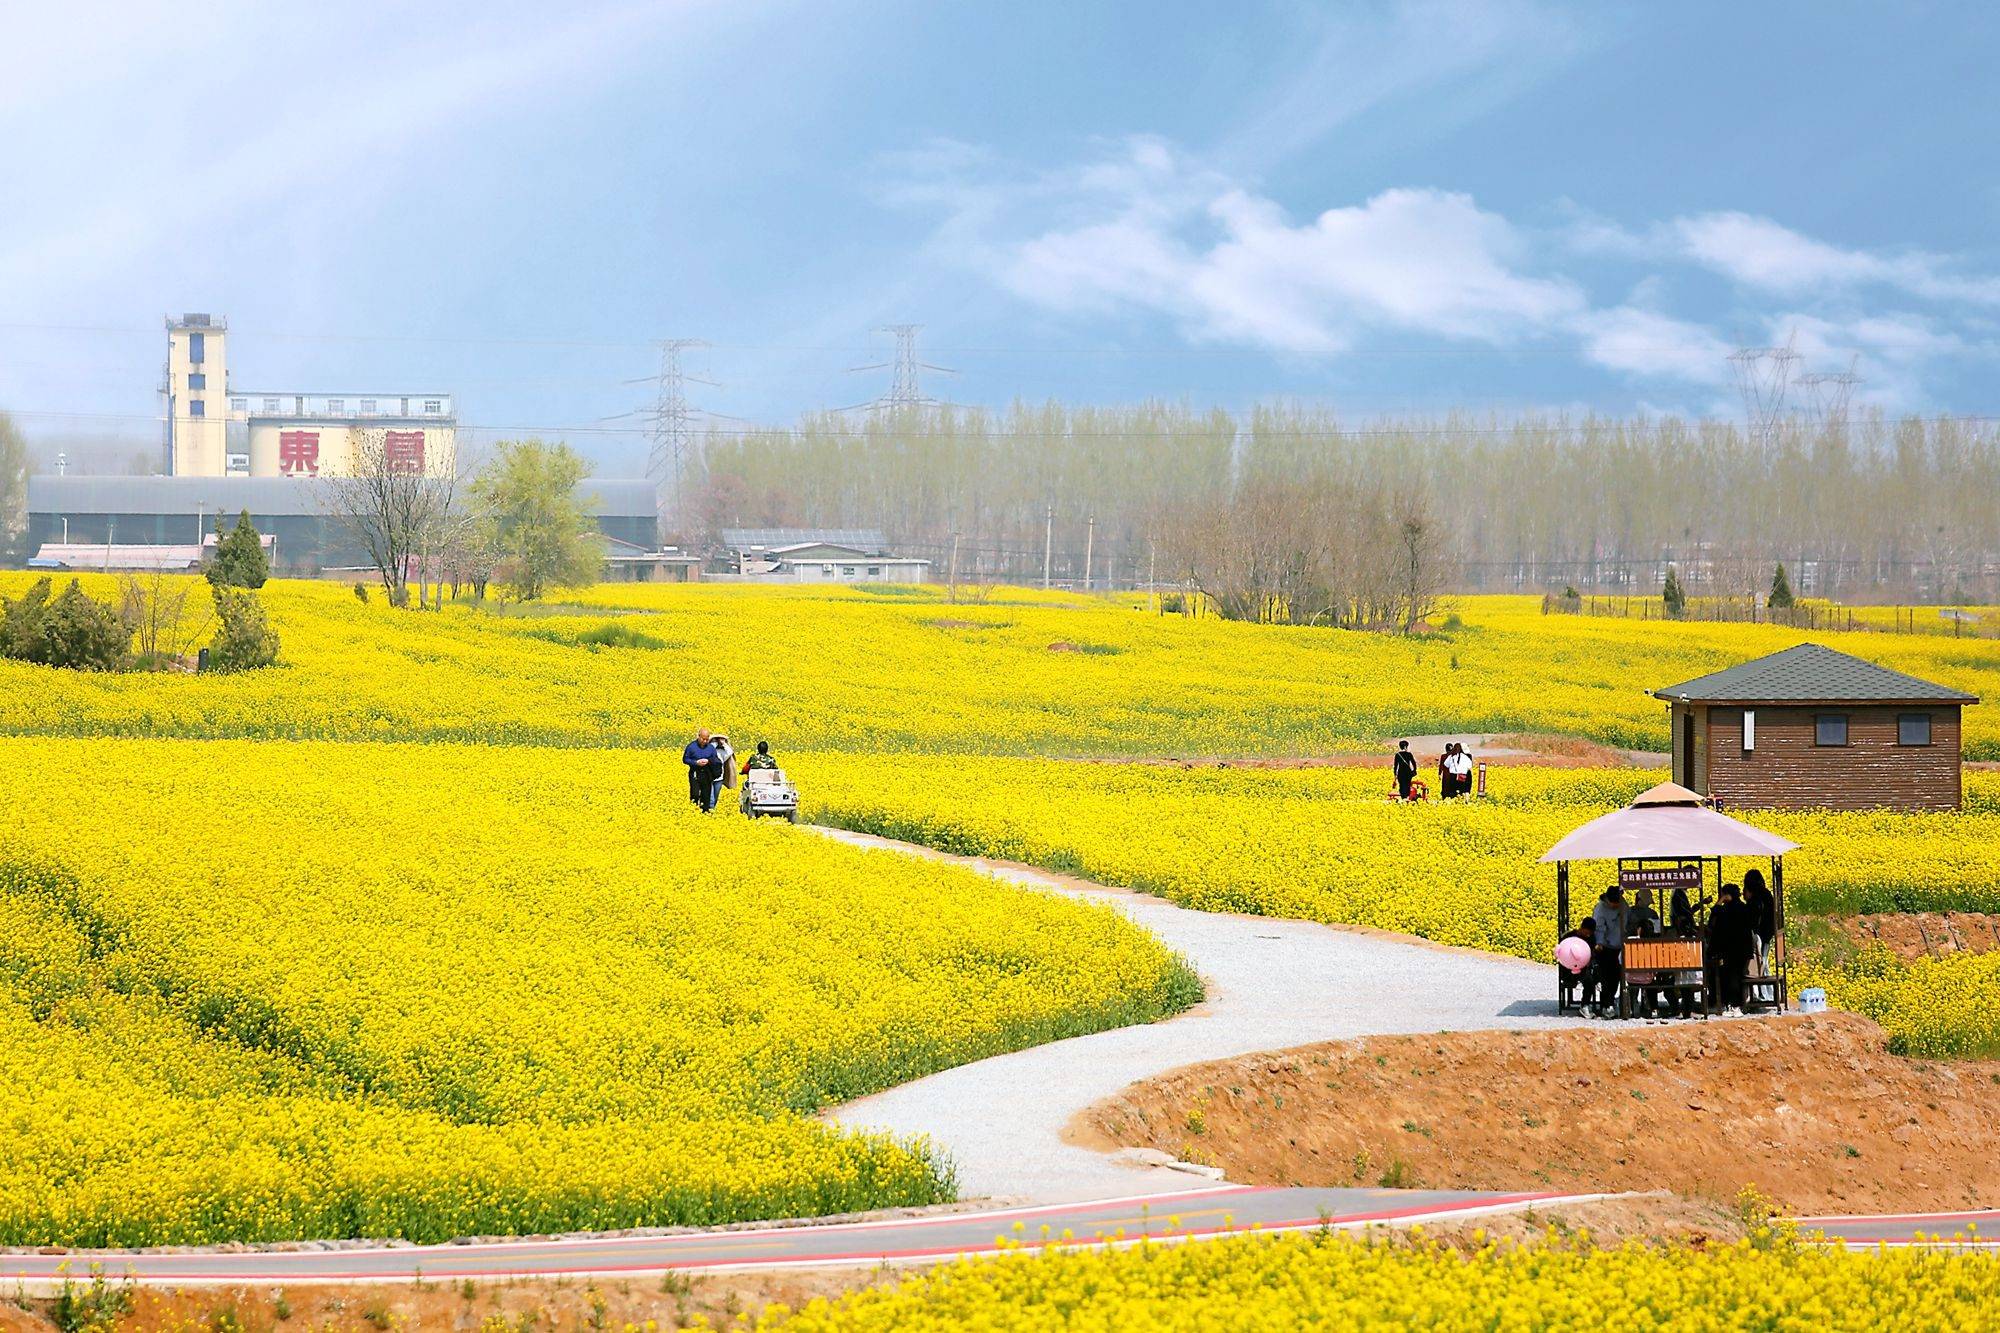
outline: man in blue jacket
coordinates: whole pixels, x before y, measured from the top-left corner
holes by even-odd
[[[711,812],[715,806],[722,776],[722,760],[720,748],[714,744],[709,730],[705,727],[698,729],[696,738],[685,747],[682,760],[688,768],[690,798],[704,813]]]

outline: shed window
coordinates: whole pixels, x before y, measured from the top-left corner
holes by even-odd
[[[1815,716],[1816,744],[1820,746],[1844,746],[1848,744],[1848,716],[1844,714],[1820,714]]]
[[[1905,713],[1898,716],[1898,744],[1902,746],[1929,746],[1932,742],[1932,716],[1928,713]]]
[[[1742,716],[1742,748],[1745,753],[1755,751],[1755,709],[1744,709]]]

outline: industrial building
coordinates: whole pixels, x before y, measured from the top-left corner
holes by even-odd
[[[310,575],[324,569],[366,565],[367,557],[333,515],[324,483],[310,474],[286,476],[186,475],[151,477],[34,475],[28,483],[28,551],[48,546],[92,544],[109,547],[198,545],[212,535],[218,514],[227,522],[246,509],[259,532],[275,540],[275,569],[280,573]],[[656,491],[647,480],[585,479],[577,492],[591,508],[601,532],[624,547],[651,553],[658,545]]]
[[[931,561],[894,554],[889,548],[884,533],[873,529],[723,529],[724,572],[745,579],[778,582],[836,582],[920,583],[928,580]]]
[[[392,465],[417,473],[448,475],[456,465],[457,424],[453,396],[443,391],[345,392],[247,390],[236,386],[230,372],[227,319],[218,315],[191,313],[165,319],[168,343],[163,383],[165,433],[161,471],[171,477],[307,477],[345,474],[358,444],[377,441]]]

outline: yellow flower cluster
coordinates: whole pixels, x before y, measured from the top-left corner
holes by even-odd
[[[1890,1050],[1912,1056],[1940,1058],[2000,1057],[2000,953],[1956,954],[1901,963],[1879,947],[1872,947],[1847,965],[1833,965],[1811,960],[1793,973],[1794,988],[1817,984],[1827,990],[1830,1004],[1874,1018],[1890,1036]]]
[[[16,739],[0,741],[0,1063],[10,1074],[0,1098],[0,1243],[147,1243],[361,1234],[424,1237],[797,1215],[950,1198],[950,1167],[925,1149],[839,1134],[805,1118],[822,1106],[1000,1051],[1159,1016],[1198,999],[1199,984],[1164,947],[1113,912],[1001,887],[966,873],[692,809],[677,754],[428,745]]]
[[[1954,1330],[1992,1327],[2000,1299],[2000,1268],[1988,1256],[1931,1249],[1854,1253],[1760,1233],[1728,1248],[1629,1244],[1608,1252],[1551,1234],[1530,1245],[1487,1243],[1470,1252],[1424,1239],[1373,1242],[1332,1233],[1233,1237],[1197,1244],[1142,1243],[1122,1250],[1053,1248],[1034,1253],[953,1262],[897,1285],[765,1312],[757,1327],[789,1333],[921,1333],[925,1330],[1091,1330],[1095,1333],[1295,1329],[1558,1330],[1601,1328],[1708,1330]]]
[[[1186,907],[1364,925],[1541,960],[1549,958],[1555,935],[1555,873],[1536,859],[1569,830],[1625,802],[1659,775],[1637,770],[1499,769],[1491,774],[1491,799],[1409,805],[1388,801],[1386,771],[1349,769],[1261,770],[974,757],[928,766],[923,782],[882,783],[868,757],[815,755],[798,763],[816,819],[959,852],[1024,861],[1158,894]],[[1787,905],[1792,914],[1922,910],[2000,910],[2000,774],[1968,774],[1968,809],[1962,813],[1764,812],[1753,820],[1802,844],[1786,861]],[[1834,1004],[1871,1015],[1910,1054],[1948,1056],[2000,1054],[2000,954],[1905,967],[1882,959],[1870,969],[1809,968],[1794,974],[1794,987],[1824,984]],[[1585,911],[1612,872],[1608,864],[1573,867],[1574,910]]]
[[[1068,598],[1006,589],[988,603],[949,605],[940,591],[605,584],[564,605],[501,614],[460,602],[435,615],[397,611],[327,584],[274,581],[263,595],[285,649],[279,668],[233,676],[82,676],[0,661],[0,733],[460,741],[599,746],[678,746],[696,721],[710,720],[772,739],[785,750],[1092,755],[1315,754],[1375,745],[1388,736],[1458,731],[1567,733],[1630,748],[1666,748],[1665,709],[1643,693],[1797,641],[1802,632],[1764,626],[1671,623],[1542,614],[1531,597],[1466,597],[1457,604],[1465,627],[1439,641],[1156,615],[1138,599]],[[1813,637],[1896,667],[2000,700],[2000,659],[1986,642],[1858,632]],[[2000,707],[1968,711],[1967,754],[2000,760]],[[0,574],[0,592],[20,592],[27,576]],[[113,580],[85,578],[91,592],[115,597]]]

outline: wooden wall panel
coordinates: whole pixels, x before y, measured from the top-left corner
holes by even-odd
[[[1717,706],[1698,710],[1709,715],[1700,752],[1707,782],[1706,793],[1721,806],[1793,808],[1955,810],[1961,801],[1960,708],[1956,705],[1902,706],[1829,706],[1808,708],[1755,708],[1754,751],[1743,751],[1742,708]],[[1922,747],[1898,745],[1898,716],[1907,712],[1929,712],[1932,717],[1932,744]],[[1821,713],[1844,713],[1850,721],[1847,746],[1817,746],[1815,717]]]

